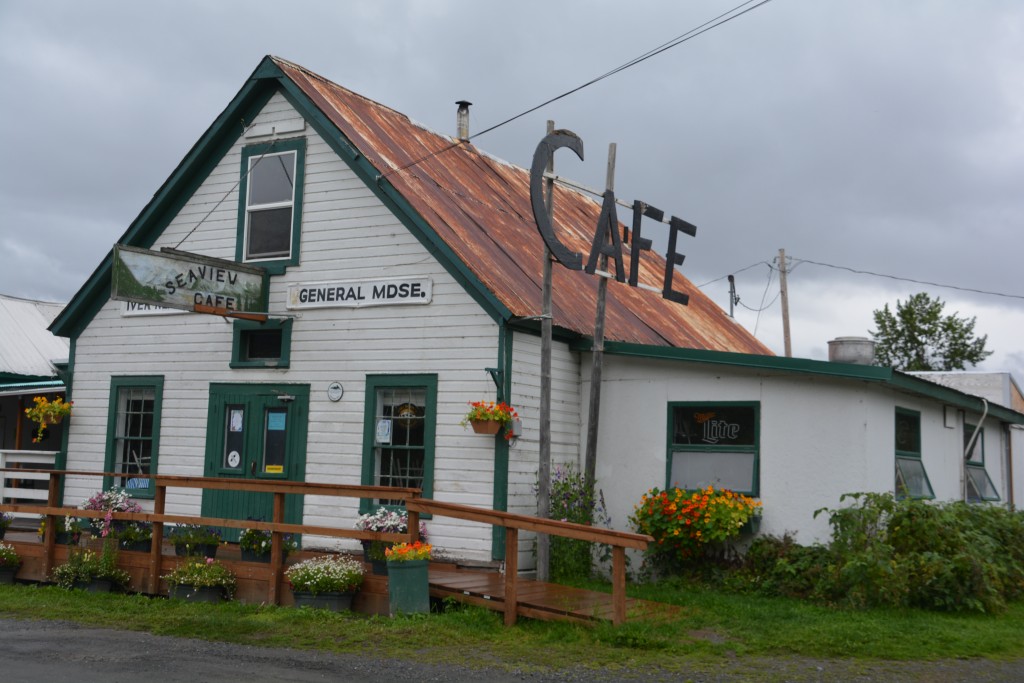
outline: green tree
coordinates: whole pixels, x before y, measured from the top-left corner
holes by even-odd
[[[876,343],[876,364],[904,371],[936,371],[963,370],[967,364],[974,365],[988,357],[993,352],[986,350],[987,335],[976,338],[974,334],[975,318],[961,318],[956,313],[946,316],[942,315],[945,304],[940,298],[933,299],[926,293],[913,294],[904,304],[897,299],[895,315],[887,303],[882,310],[875,310],[873,314],[877,330],[870,332]]]

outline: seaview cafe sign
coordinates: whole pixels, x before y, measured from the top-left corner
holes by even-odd
[[[267,310],[265,269],[166,248],[158,252],[115,244],[113,256],[111,299],[181,310],[223,314],[240,313],[261,313]]]

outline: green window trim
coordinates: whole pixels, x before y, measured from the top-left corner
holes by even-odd
[[[395,374],[393,375],[367,375],[366,380],[364,407],[364,440],[361,479],[361,484],[369,486],[377,485],[376,474],[376,439],[377,395],[379,390],[393,388],[408,388],[424,391],[425,413],[423,423],[423,452],[422,497],[433,498],[437,405],[437,389],[438,379],[436,374]],[[360,513],[365,514],[377,508],[379,504],[374,499],[360,499]]]
[[[1001,501],[1001,497],[985,467],[985,428],[977,429],[977,437],[970,454],[966,454],[966,449],[978,425],[975,425],[965,422],[964,427],[965,468],[966,501],[973,503]]]
[[[304,189],[304,180],[306,137],[287,140],[278,140],[244,147],[242,153],[239,189],[239,203],[235,261],[264,267],[270,275],[280,275],[285,273],[288,266],[295,266],[299,264],[301,237],[302,209]],[[286,258],[246,259],[246,247],[248,228],[248,208],[250,159],[264,155],[273,155],[287,152],[295,152],[295,175],[293,187],[291,238],[290,253]]]
[[[148,455],[144,453],[137,456],[148,460],[148,474],[156,474],[158,470],[159,446],[164,376],[112,376],[111,381],[108,408],[108,420],[104,472],[128,472],[133,462],[125,463],[120,453],[127,448],[135,456],[128,441],[134,441],[143,448],[148,447]],[[105,476],[103,482],[104,491],[115,485],[124,487],[131,496],[139,498],[153,498],[156,490],[152,480]],[[139,428],[139,434],[123,433],[132,429],[126,425],[133,419],[137,420],[136,424]],[[124,404],[133,397],[144,402],[142,406],[128,406]],[[148,398],[153,402],[149,410],[143,407]],[[150,418],[149,429],[145,429],[146,415]],[[137,459],[134,464],[141,469],[143,462]]]
[[[233,320],[231,360],[228,366],[234,369],[248,369],[286,368],[290,367],[290,350],[293,319],[268,320],[262,323],[254,321],[242,320]],[[254,332],[271,332],[280,330],[280,355],[277,359],[265,358],[250,359],[247,354],[247,336]]]
[[[760,496],[760,403],[756,401],[689,401],[685,402],[669,402],[667,408],[666,489],[676,486],[673,475],[676,456],[688,454],[718,454],[722,456],[737,456],[750,460],[749,487],[726,487],[738,493],[754,497]],[[702,443],[684,443],[676,438],[678,432],[675,417],[677,407],[681,409],[694,408],[704,409],[708,408],[750,410],[748,429],[752,429],[752,433],[748,434],[741,443],[722,444]]]
[[[896,407],[894,421],[894,453],[895,457],[894,480],[895,498],[935,499],[934,491],[924,465],[922,456],[920,412],[904,408]],[[912,485],[917,491],[911,492]]]

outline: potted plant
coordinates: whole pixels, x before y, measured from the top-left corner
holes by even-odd
[[[63,545],[77,545],[81,537],[81,533],[83,529],[83,524],[76,518],[68,516],[62,518],[57,518],[55,543]],[[46,526],[46,518],[43,517],[38,528],[38,536],[41,541],[45,540]]]
[[[4,539],[6,531],[10,526],[13,520],[13,515],[6,513],[0,513],[0,540]]]
[[[212,558],[208,557],[203,559],[191,558],[180,564],[169,574],[162,577],[169,584],[169,597],[196,602],[218,603],[232,598],[236,589],[236,580],[234,575],[225,565]]]
[[[269,562],[272,548],[272,533],[267,530],[252,529],[246,528],[242,532],[239,538],[239,545],[241,552],[242,561],[259,562]],[[298,545],[291,534],[285,534],[282,539],[282,549],[285,557],[297,549]]]
[[[58,424],[72,412],[73,402],[64,402],[63,398],[58,396],[51,402],[44,396],[37,396],[33,398],[35,405],[24,410],[29,419],[39,425],[33,443],[38,443],[44,438],[46,428],[50,425]]]
[[[363,565],[357,560],[347,555],[318,556],[292,565],[285,573],[291,587],[296,607],[306,606],[340,611],[350,609],[353,598],[363,583]]]
[[[145,522],[131,522],[117,533],[118,545],[123,550],[138,552],[150,552],[152,544],[152,524]]]
[[[21,564],[20,558],[14,549],[11,545],[0,542],[0,584],[10,584],[14,582],[14,578]]]
[[[203,527],[199,525],[190,525],[186,524],[173,527],[168,534],[168,541],[174,546],[176,555],[181,556],[199,555],[211,558],[216,556],[217,549],[221,541],[221,534],[219,530],[212,527]]]
[[[61,587],[68,589],[79,588],[94,592],[109,592],[113,590],[122,590],[128,585],[130,578],[128,572],[117,567],[117,547],[112,541],[108,540],[103,543],[103,549],[100,553],[86,549],[73,549],[69,554],[67,562],[52,569],[52,580]]]
[[[391,615],[429,612],[429,596],[428,565],[432,550],[431,545],[418,541],[414,543],[399,543],[386,550],[388,568],[389,602]]]
[[[515,435],[512,423],[518,419],[518,414],[513,407],[503,402],[478,401],[469,403],[470,409],[460,423],[464,428],[468,425],[473,427],[474,433],[495,435],[505,428],[504,439],[511,440]]]
[[[115,486],[106,491],[97,492],[81,505],[81,509],[95,511],[102,511],[106,513],[104,517],[91,519],[90,524],[95,533],[104,539],[112,533],[117,535],[127,526],[127,522],[113,520],[113,512],[125,512],[138,513],[142,512],[141,506],[131,498],[127,491]]]
[[[357,530],[381,533],[408,534],[408,513],[404,510],[397,510],[382,506],[373,512],[361,515],[354,525]],[[364,560],[371,563],[375,574],[386,574],[385,551],[391,544],[383,541],[363,539],[362,542],[364,554]],[[427,536],[426,524],[422,520],[419,524],[419,539],[426,541]]]

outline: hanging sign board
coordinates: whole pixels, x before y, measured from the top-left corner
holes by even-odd
[[[158,252],[115,244],[113,256],[111,299],[158,307],[203,312],[254,313],[266,311],[266,275],[264,269],[219,259],[168,249]]]
[[[338,307],[362,307],[392,305],[413,305],[430,304],[432,297],[432,281],[428,278],[391,278],[376,280],[338,281],[290,285],[288,292],[287,309],[294,309]]]

